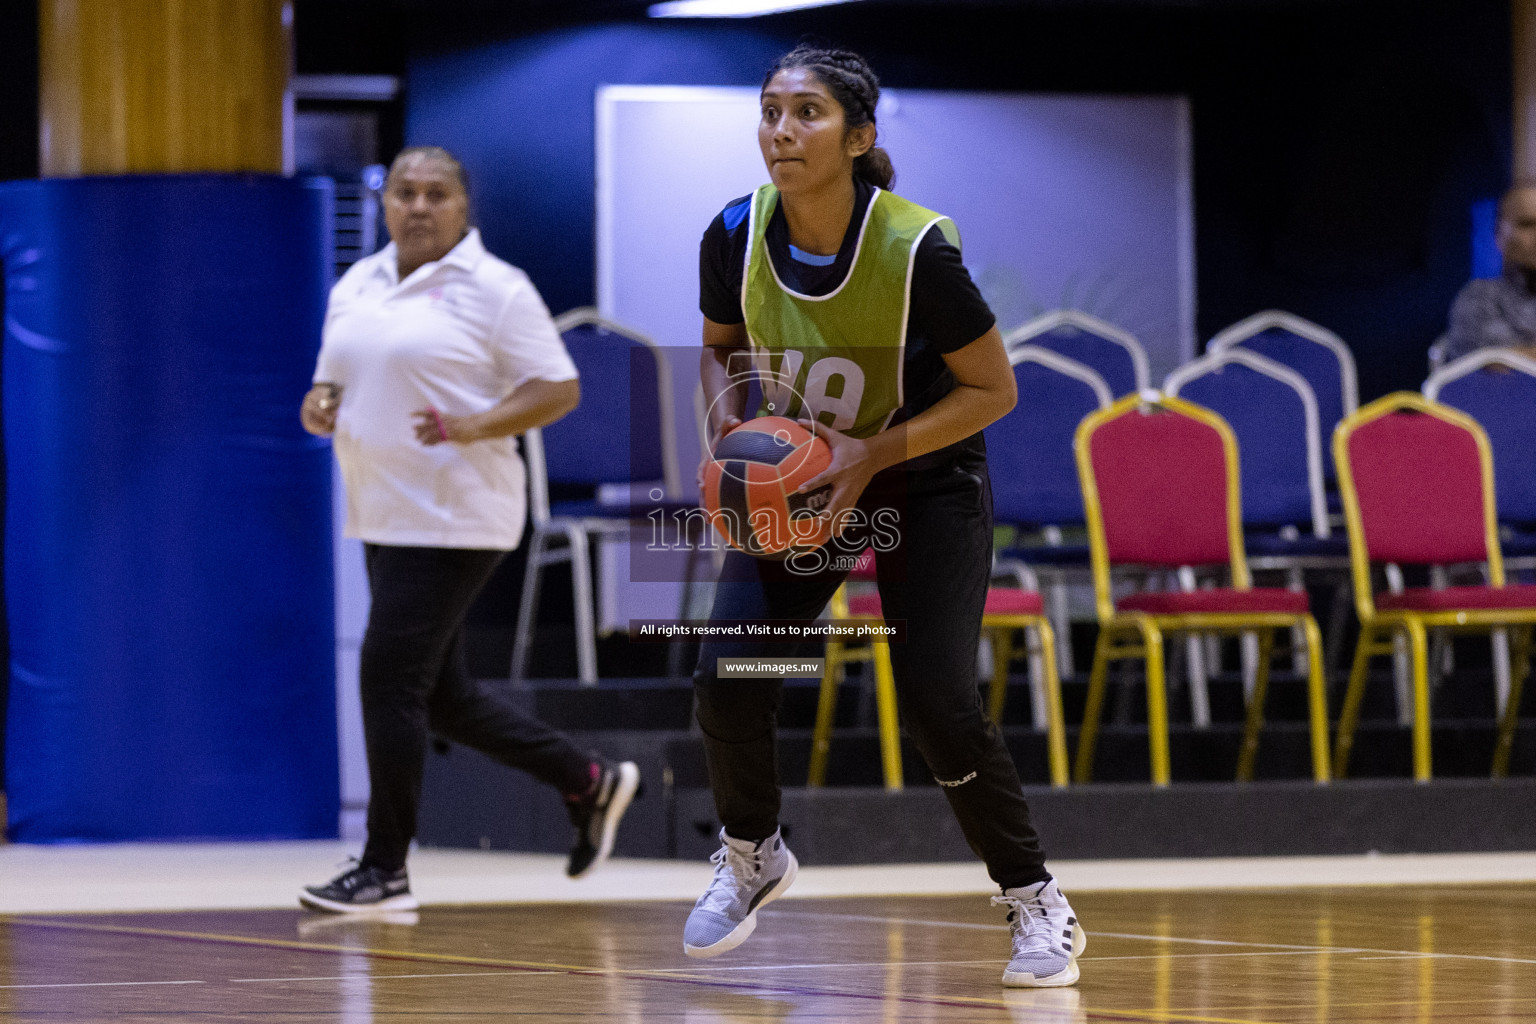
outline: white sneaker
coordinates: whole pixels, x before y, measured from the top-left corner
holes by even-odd
[[[992,897],[992,903],[1008,906],[1012,941],[1012,957],[1003,975],[1003,985],[1010,987],[1057,987],[1073,985],[1080,977],[1076,959],[1086,946],[1086,934],[1056,882],[1051,880],[1029,886],[1005,890],[1003,896]]]
[[[794,881],[798,870],[797,860],[784,843],[778,831],[763,841],[754,843],[729,837],[721,830],[722,847],[711,858],[715,871],[710,886],[697,902],[685,924],[684,951],[689,957],[704,958],[716,956],[738,947],[755,930],[757,910],[781,896]]]

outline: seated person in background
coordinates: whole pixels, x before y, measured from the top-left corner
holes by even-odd
[[[1536,357],[1536,182],[1520,182],[1508,189],[1499,202],[1496,244],[1503,258],[1503,273],[1499,278],[1470,280],[1458,293],[1450,311],[1448,331],[1440,341],[1446,363],[1478,349],[1493,347],[1516,348],[1526,355]]]

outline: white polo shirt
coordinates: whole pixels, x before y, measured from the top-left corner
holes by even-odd
[[[445,256],[398,281],[395,244],[354,264],[332,288],[314,380],[342,385],[333,444],[347,491],[346,536],[388,545],[511,550],[520,542],[526,512],[525,472],[513,437],[427,446],[416,440],[411,412],[431,406],[451,416],[484,412],[528,380],[569,381],[578,375],[542,300],[525,273],[487,252],[474,229]]]

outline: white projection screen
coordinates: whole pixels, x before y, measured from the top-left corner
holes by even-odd
[[[1193,235],[1188,104],[1183,97],[1005,94],[887,89],[877,112],[881,142],[894,160],[897,192],[954,219],[962,235],[963,258],[1005,332],[1042,313],[1065,306],[1088,312],[1133,333],[1147,349],[1154,383],[1195,353]],[[767,180],[756,141],[757,89],[604,85],[596,95],[596,219],[597,301],[601,312],[676,350],[679,448],[684,477],[691,488],[698,452],[692,402],[702,321],[698,308],[697,258],[700,235],[722,206]],[[616,627],[623,614],[610,590],[602,617]]]

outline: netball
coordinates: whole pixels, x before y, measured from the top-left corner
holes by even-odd
[[[832,461],[829,445],[794,421],[783,417],[763,417],[748,421],[724,436],[716,445],[705,474],[702,502],[716,531],[733,547],[758,558],[783,559],[797,552],[817,548],[830,539],[830,523],[819,515],[831,491],[826,486],[805,494],[797,492],[800,485],[822,472]]]

